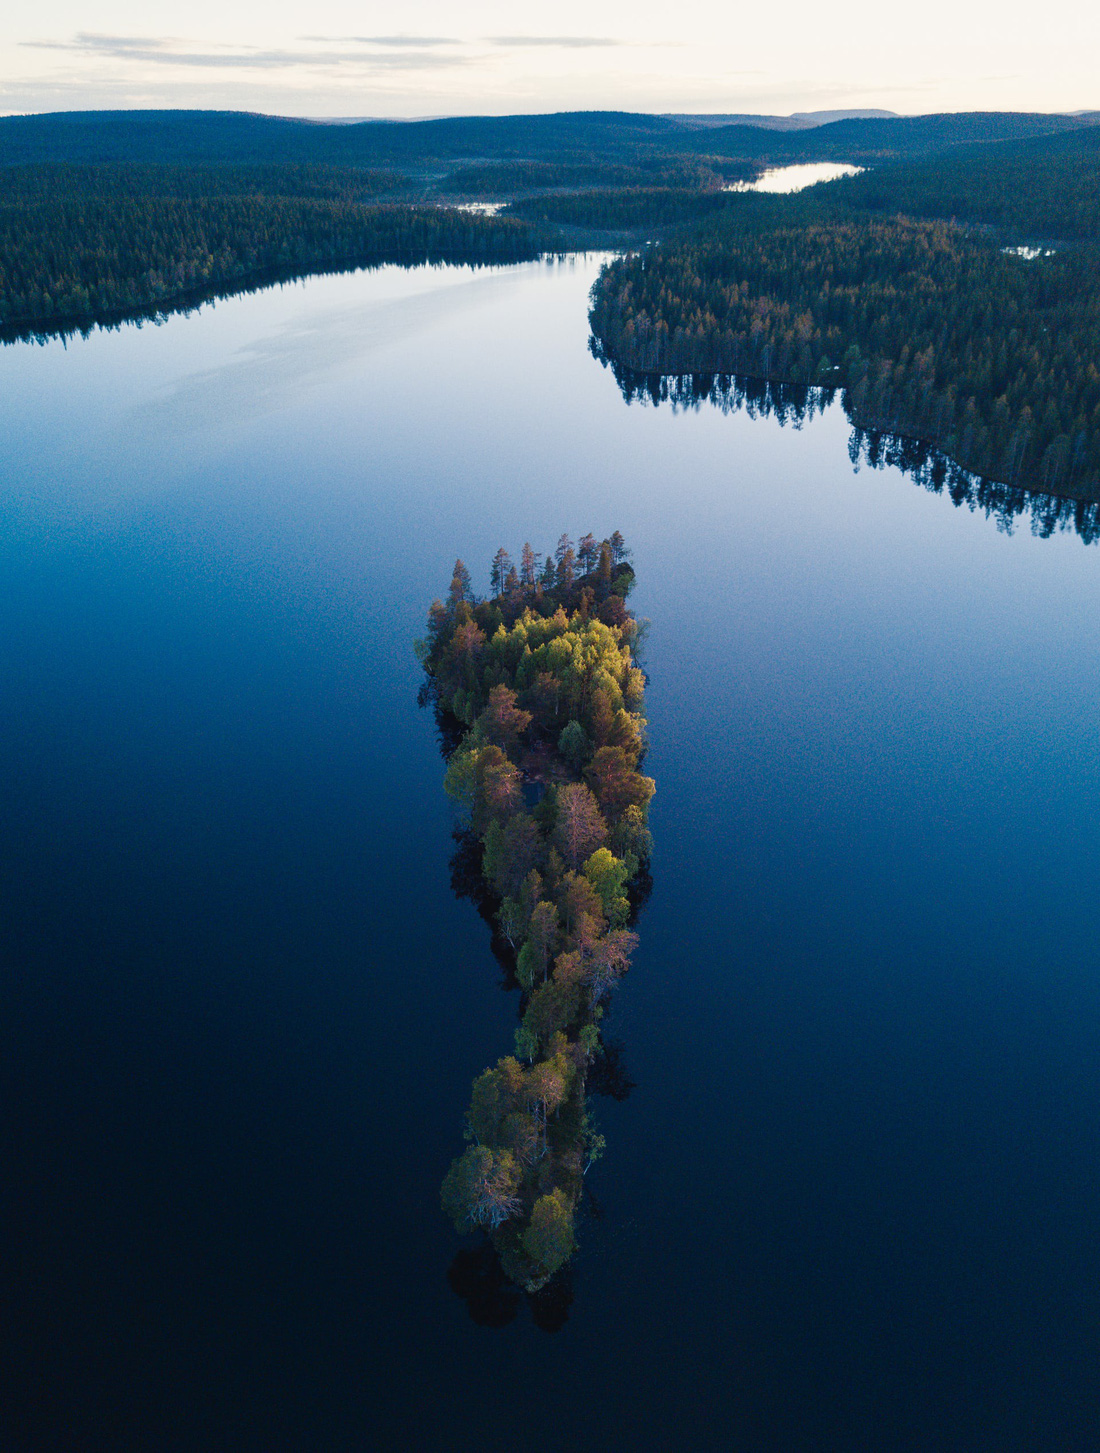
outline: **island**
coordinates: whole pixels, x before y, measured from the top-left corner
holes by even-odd
[[[656,784],[639,770],[646,749],[645,677],[636,660],[641,626],[625,602],[636,578],[622,535],[616,532],[600,543],[589,533],[575,545],[565,534],[545,562],[525,543],[517,566],[502,547],[493,560],[491,597],[477,601],[467,567],[457,560],[447,598],[430,606],[427,637],[417,645],[427,677],[426,692],[450,733],[445,788],[467,821],[523,999],[513,1050],[476,1078],[465,1120],[466,1147],[442,1181],[442,1205],[459,1231],[487,1233],[509,1278],[528,1291],[538,1291],[567,1263],[576,1245],[575,1219],[586,1171],[604,1148],[589,1114],[586,1087],[589,1068],[602,1052],[600,1028],[609,996],[629,968],[638,940],[631,928],[631,890],[653,850],[647,815]]]

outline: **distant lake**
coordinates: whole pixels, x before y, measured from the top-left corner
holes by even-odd
[[[892,469],[854,471],[838,404],[796,426],[710,407],[629,404],[587,348],[586,302],[599,257],[503,269],[392,268],[317,278],[84,340],[0,348],[1,886],[8,1417],[32,1447],[87,1450],[524,1449],[543,1435],[580,1450],[1084,1450],[1094,1448],[1100,1336],[1100,948],[1100,551],[1066,530],[1041,539],[1022,521],[955,504]],[[638,613],[653,621],[646,656],[656,852],[639,953],[608,1020],[619,1096],[596,1101],[608,1153],[591,1172],[572,1279],[534,1309],[504,1288],[440,1215],[438,1181],[457,1152],[472,1077],[510,1049],[517,1016],[474,908],[451,892],[452,827],[432,717],[419,709],[413,641],[460,554],[485,590],[493,551],[619,528],[635,553]]]
[[[841,163],[821,162],[796,164],[766,169],[754,181],[734,183],[723,189],[729,191],[753,191],[775,193],[788,193],[798,191],[815,184],[858,174],[863,171],[862,167]]]

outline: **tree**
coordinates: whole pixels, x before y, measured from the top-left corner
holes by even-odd
[[[472,582],[469,570],[461,559],[456,559],[448,598],[452,613],[459,601],[472,601]]]
[[[495,1067],[485,1070],[473,1083],[467,1120],[470,1136],[479,1144],[490,1144],[497,1141],[501,1120],[522,1101],[525,1083],[525,1075],[522,1067],[512,1056],[500,1059]]]
[[[545,900],[537,903],[531,915],[526,941],[521,952],[521,957],[525,960],[524,967],[529,970],[530,978],[527,987],[538,981],[545,981],[549,962],[553,954],[560,933],[559,915],[556,905]]]
[[[568,547],[558,562],[556,576],[556,583],[559,590],[566,591],[571,590],[575,582],[575,557],[573,549]]]
[[[577,548],[577,557],[583,575],[589,575],[598,556],[599,547],[593,534],[588,533],[579,540]]]
[[[606,733],[605,745],[621,747],[631,767],[635,768],[644,747],[642,732],[645,723],[638,717],[620,708],[615,714],[612,722]]]
[[[526,731],[532,719],[532,714],[519,708],[517,693],[505,684],[498,684],[490,691],[487,706],[479,719],[485,738],[507,752],[513,751],[519,736]]]
[[[497,914],[497,918],[502,934],[514,950],[520,949],[523,944],[529,921],[529,917],[518,900],[511,897],[505,897]]]
[[[553,834],[555,842],[569,866],[575,869],[607,838],[607,826],[595,797],[587,786],[581,783],[563,785],[557,790],[556,817]]]
[[[630,956],[638,945],[638,936],[624,929],[614,929],[596,942],[586,959],[586,980],[596,1002],[606,996],[630,966]]]
[[[620,531],[616,530],[610,537],[608,544],[610,548],[613,564],[617,566],[629,561],[630,553],[626,547],[624,538]]]
[[[491,585],[494,596],[498,597],[504,594],[508,573],[513,567],[512,560],[503,546],[498,549],[493,559],[491,567]]]
[[[498,857],[491,867],[487,861],[484,870],[497,893],[503,897],[517,892],[527,876],[541,859],[544,851],[543,838],[538,826],[530,815],[520,812],[511,816],[500,831],[500,844]],[[486,840],[486,855],[488,858],[488,834]]]
[[[580,1009],[580,994],[575,983],[559,983],[552,979],[533,990],[522,1024],[536,1036],[540,1044],[546,1044],[555,1032],[566,1029],[575,1021]]]
[[[645,806],[654,794],[655,784],[652,779],[642,776],[634,771],[624,750],[616,746],[603,746],[596,751],[585,773],[592,784],[600,804],[614,817],[624,810],[628,805]]]
[[[652,854],[653,845],[652,836],[648,828],[645,808],[637,805],[628,805],[612,829],[610,842],[613,850],[621,857],[632,856],[640,862],[646,861]]]
[[[453,1162],[441,1188],[441,1199],[445,1212],[450,1216],[459,1232],[466,1232],[480,1225],[493,1229],[519,1214],[522,1203],[517,1193],[521,1179],[521,1170],[514,1154],[508,1150],[493,1150],[486,1146],[472,1146]]]
[[[549,671],[539,671],[525,693],[525,698],[543,727],[552,727],[560,720],[562,691],[561,681]]]
[[[584,866],[584,875],[600,898],[606,918],[613,927],[622,926],[629,914],[629,903],[624,890],[630,874],[630,865],[612,854],[607,847],[601,847],[590,856]]]
[[[548,1117],[556,1112],[566,1095],[571,1077],[571,1072],[566,1059],[562,1054],[535,1064],[528,1073],[526,1086],[528,1099],[537,1133],[541,1141],[541,1154],[545,1154],[548,1148]]]
[[[605,929],[602,901],[595,889],[585,876],[568,871],[563,880],[559,895],[559,908],[563,929],[570,940],[576,945],[588,945]]]
[[[576,769],[580,771],[592,755],[592,743],[578,721],[571,719],[561,733],[558,740],[558,751]]]
[[[598,747],[606,744],[615,721],[615,709],[610,694],[605,687],[599,686],[592,692],[589,707],[589,720],[593,739]]]
[[[585,1144],[586,1158],[582,1175],[586,1175],[591,1166],[602,1157],[606,1150],[606,1138],[589,1125],[585,1132]]]
[[[472,808],[472,819],[475,830],[483,831],[494,818],[505,819],[521,809],[522,795],[519,772],[501,749],[494,744],[488,744],[477,752],[473,775]]]
[[[598,563],[596,571],[596,589],[597,599],[604,600],[610,594],[612,585],[612,550],[609,542],[605,542],[600,546]]]
[[[537,1200],[532,1211],[530,1223],[521,1238],[524,1249],[534,1262],[553,1275],[569,1258],[575,1249],[572,1210],[564,1192],[559,1188]]]
[[[520,578],[524,587],[529,590],[534,588],[538,578],[540,557],[534,552],[529,542],[525,542],[521,554]]]
[[[467,748],[460,748],[451,755],[444,779],[444,789],[449,798],[468,809],[472,809],[478,786],[477,777],[478,754],[476,750]]]

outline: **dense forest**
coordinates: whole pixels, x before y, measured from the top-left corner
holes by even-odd
[[[857,211],[851,196],[885,196],[895,169],[885,167],[860,195],[863,178],[816,188],[795,198],[747,197],[689,235],[611,264],[594,290],[591,324],[598,353],[634,372],[664,374],[727,373],[805,384],[842,385],[853,422],[866,431],[906,436],[935,445],[966,470],[1016,487],[1095,498],[1100,481],[1100,250],[1081,244],[1023,257],[992,230]],[[1091,147],[1092,170],[1078,192],[1096,193],[1100,151]],[[975,209],[988,177],[970,162],[974,186]],[[1042,196],[1033,221],[1046,220]],[[944,186],[957,185],[957,165]]]
[[[498,197],[531,192],[545,192],[557,189],[678,188],[698,192],[715,191],[728,183],[753,178],[760,169],[753,163],[706,157],[694,158],[659,154],[638,157],[634,164],[615,164],[594,159],[560,161],[538,160],[487,163],[456,168],[448,172],[437,188],[451,196]]]
[[[511,203],[504,214],[543,226],[581,227],[611,231],[672,226],[698,220],[724,211],[730,203],[731,193],[720,190],[703,191],[683,188],[621,187],[530,197]]]
[[[513,262],[537,256],[542,246],[530,227],[515,219],[478,216],[450,209],[370,202],[392,183],[378,173],[312,168],[67,167],[52,165],[0,170],[0,332],[10,336],[153,308],[267,276],[286,276],[360,263],[446,261],[480,264]]]
[[[875,169],[836,184],[837,204],[861,210],[953,219],[990,225],[1020,238],[1100,241],[1100,128],[1093,127],[1035,140],[962,148],[934,158]]]
[[[467,568],[457,560],[447,600],[434,602],[419,652],[449,749],[445,788],[466,816],[486,889],[523,999],[514,1050],[475,1079],[465,1124],[468,1147],[453,1163],[442,1184],[442,1205],[460,1232],[487,1232],[510,1279],[529,1290],[539,1289],[567,1262],[575,1247],[575,1216],[586,1171],[604,1145],[589,1116],[586,1088],[590,1069],[603,1053],[599,1031],[609,995],[628,969],[638,940],[632,929],[631,887],[651,854],[647,812],[655,784],[638,770],[645,750],[644,677],[635,660],[640,628],[625,602],[635,576],[619,533],[600,543],[589,534],[575,545],[564,535],[545,563],[525,544],[517,567],[502,548],[492,562],[492,596],[476,601]]]

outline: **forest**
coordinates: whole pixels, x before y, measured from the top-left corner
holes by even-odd
[[[0,335],[17,336],[159,307],[263,278],[370,263],[455,262],[481,264],[517,262],[539,255],[541,243],[529,226],[515,219],[479,216],[447,208],[403,205],[374,200],[392,188],[392,178],[380,172],[302,166],[156,167],[131,164],[117,167],[49,165],[0,169]]]
[[[522,1002],[513,1049],[475,1079],[465,1123],[466,1150],[452,1163],[441,1188],[442,1207],[460,1233],[487,1233],[508,1278],[530,1292],[542,1288],[566,1264],[576,1247],[576,1215],[587,1170],[605,1146],[588,1109],[587,1085],[591,1069],[604,1053],[600,1032],[610,995],[632,963],[637,884],[653,848],[646,815],[656,784],[639,770],[645,752],[644,675],[636,661],[641,627],[625,603],[635,577],[621,534],[599,542],[589,533],[575,544],[564,534],[545,562],[525,543],[517,565],[502,547],[492,561],[490,597],[477,600],[467,567],[457,560],[447,598],[433,602],[418,653],[427,675],[424,699],[434,703],[448,759],[444,788],[464,816],[479,875]]]
[[[681,157],[657,153],[652,156],[641,154],[630,164],[591,159],[506,161],[458,167],[447,172],[437,189],[452,196],[493,197],[567,189],[605,190],[623,188],[678,188],[695,192],[715,191],[730,182],[752,179],[760,169],[754,162],[705,157]]]
[[[858,210],[950,219],[993,226],[1019,239],[1100,241],[1100,129],[1092,127],[1031,140],[960,148],[937,157],[878,168],[840,182],[835,189],[838,203]]]
[[[594,290],[590,320],[597,354],[637,374],[746,374],[779,382],[844,387],[846,408],[858,429],[932,444],[966,471],[1010,486],[1086,499],[1100,496],[1100,237],[1096,231],[1100,198],[1100,133],[1091,130],[995,148],[969,149],[930,162],[886,168],[789,197],[738,196],[722,213],[681,236],[609,265]],[[1018,250],[1020,238],[1049,238],[1061,219],[1073,242]],[[1065,181],[1068,204],[1064,220],[1057,209],[1058,177]]]
[[[541,195],[511,202],[505,215],[543,226],[580,227],[610,231],[667,227],[694,221],[725,211],[733,194],[724,191],[666,187],[620,187],[594,189],[562,194]]]

